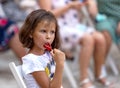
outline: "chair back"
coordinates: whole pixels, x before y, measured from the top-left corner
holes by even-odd
[[[9,65],[11,71],[17,82],[20,88],[27,88],[24,81],[22,72],[21,65],[16,66],[14,62],[10,62]]]

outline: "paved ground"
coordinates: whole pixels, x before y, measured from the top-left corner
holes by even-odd
[[[12,61],[13,61],[17,64],[19,64],[18,60],[16,58],[13,53],[9,50],[10,51],[8,51],[4,53],[0,53],[0,88],[19,88],[17,85],[17,84],[11,72],[10,71],[9,66],[8,68],[8,63]],[[79,77],[78,64],[76,63],[72,63],[74,62],[67,61],[67,64],[72,72],[74,76],[76,83],[77,84],[79,84]],[[115,82],[115,88],[120,88],[120,75],[117,76],[113,75],[113,73],[110,69],[108,64],[107,68],[108,72],[109,76],[108,74],[108,79]],[[119,66],[120,60],[120,52],[118,52],[115,48],[117,47],[113,47],[111,51],[113,57],[114,57],[116,65],[118,66],[119,72],[120,70],[120,64]],[[63,84],[64,88],[73,88],[67,76],[68,74],[66,75],[64,72],[63,79]],[[104,87],[96,82],[95,81],[95,85],[98,87],[96,88],[104,88]]]

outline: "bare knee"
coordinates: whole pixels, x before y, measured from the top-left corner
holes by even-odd
[[[112,38],[108,31],[102,31],[103,36],[104,34],[105,39],[109,45],[110,44],[112,43]]]
[[[104,36],[105,37],[106,37],[112,40],[110,33],[107,31],[102,31],[102,32]]]
[[[106,41],[104,35],[101,33],[97,32],[93,37],[94,37],[95,43],[101,46],[105,46],[106,45]]]
[[[85,35],[84,35],[80,41],[80,43],[82,46],[86,46],[93,47],[94,45],[94,40],[92,36],[88,34],[87,34]]]

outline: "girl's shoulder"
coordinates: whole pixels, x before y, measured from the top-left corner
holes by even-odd
[[[26,58],[33,58],[34,57],[35,59],[36,55],[35,54],[29,53],[22,57],[23,59]]]
[[[35,55],[31,53],[27,54],[26,55],[22,57],[22,60],[23,62],[26,61],[24,62],[28,61],[32,61],[37,60],[38,56]]]
[[[22,57],[22,60],[34,60],[40,58],[38,59],[42,58],[41,59],[46,57],[51,58],[52,57],[50,53],[51,52],[46,51],[43,55],[36,55],[32,53],[28,53],[28,54]]]

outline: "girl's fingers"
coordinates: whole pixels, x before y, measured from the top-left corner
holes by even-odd
[[[53,57],[54,55],[53,50],[50,51],[50,52]]]

